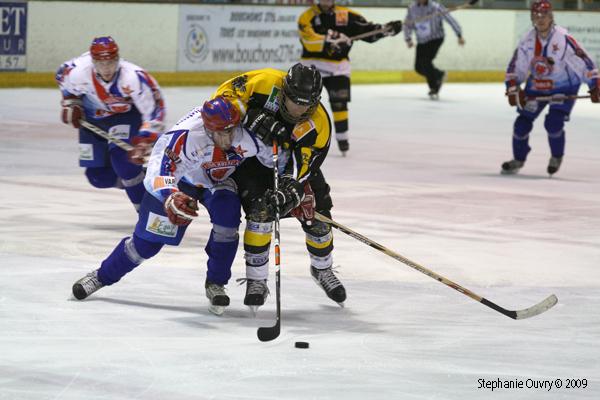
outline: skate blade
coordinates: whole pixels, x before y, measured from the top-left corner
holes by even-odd
[[[342,151],[341,150],[342,157],[346,157],[346,153],[348,152]]]
[[[345,303],[343,302],[337,302],[337,303],[341,308],[345,308]]]
[[[219,316],[223,315],[224,312],[226,307],[224,306],[209,305],[208,308],[209,311],[213,314]]]
[[[257,314],[257,313],[259,306],[248,306],[249,309],[251,313],[253,318],[256,318]]]
[[[517,174],[519,170],[514,170],[510,171],[504,170],[502,170],[500,171],[501,175],[513,175]]]
[[[439,100],[439,95],[435,94],[431,94],[433,95],[429,95],[430,99],[433,100]]]

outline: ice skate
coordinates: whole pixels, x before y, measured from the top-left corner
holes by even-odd
[[[207,280],[205,284],[206,296],[210,302],[208,309],[212,313],[219,316],[223,314],[225,309],[230,303],[230,299],[226,293],[224,286],[213,283]]]
[[[99,280],[97,274],[97,270],[96,270],[89,273],[85,276],[74,283],[72,290],[73,296],[78,300],[82,300],[86,298],[104,286]]]
[[[547,171],[551,178],[554,173],[558,172],[562,162],[562,157],[551,157],[548,164]]]
[[[246,294],[244,300],[244,304],[248,306],[252,312],[254,316],[255,316],[259,306],[263,306],[269,294],[269,290],[267,284],[267,280],[255,280],[243,278],[238,280],[238,282],[246,282]]]
[[[347,140],[338,140],[337,143],[338,143],[338,147],[344,158],[346,155],[346,153],[349,149],[349,141]]]
[[[443,83],[445,82],[447,75],[446,71],[441,71],[441,74],[436,81],[435,85],[429,92],[429,96],[431,100],[439,100],[439,92]]]
[[[501,174],[505,174],[507,175],[511,174],[515,174],[523,167],[524,163],[524,161],[516,160],[514,159],[503,163],[501,167]]]
[[[344,287],[334,273],[332,267],[322,269],[318,269],[312,266],[311,267],[311,274],[316,283],[323,289],[329,298],[336,302],[342,307],[344,307],[344,302],[346,299],[346,292]]]

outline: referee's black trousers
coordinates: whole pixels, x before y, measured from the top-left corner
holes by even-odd
[[[415,68],[416,72],[423,76],[427,79],[428,86],[432,90],[438,89],[438,81],[444,72],[438,69],[433,65],[433,61],[437,54],[441,45],[442,45],[444,38],[437,39],[434,39],[428,42],[416,45],[416,55]]]

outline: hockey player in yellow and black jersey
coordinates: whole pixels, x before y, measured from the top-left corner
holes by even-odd
[[[246,295],[243,303],[255,309],[263,304],[268,294],[267,283],[272,225],[277,209],[282,217],[292,215],[299,219],[306,236],[306,245],[311,259],[311,273],[328,297],[342,305],[346,298],[345,289],[332,270],[333,236],[329,225],[314,219],[314,211],[330,217],[333,204],[330,195],[330,189],[320,168],[330,146],[332,129],[329,115],[320,101],[323,84],[318,70],[298,63],[285,72],[272,69],[265,69],[247,72],[224,83],[217,89],[215,96],[225,96],[244,114],[244,126],[260,140],[263,149],[256,158],[247,159],[236,171],[234,177],[245,213],[247,222],[244,237],[246,268]],[[279,186],[277,191],[273,191],[272,152],[270,145],[275,137],[282,148],[280,156]]]
[[[344,154],[349,150],[348,133],[348,103],[350,99],[350,74],[351,70],[348,55],[352,45],[351,37],[361,34],[374,31],[379,31],[360,40],[372,43],[386,36],[392,36],[398,34],[402,28],[402,21],[392,21],[384,25],[376,24],[367,21],[363,16],[348,8],[336,5],[334,0],[320,0],[300,15],[298,21],[300,40],[303,47],[301,62],[305,65],[314,65],[321,73],[324,85],[328,91],[335,124],[336,137],[340,151]]]

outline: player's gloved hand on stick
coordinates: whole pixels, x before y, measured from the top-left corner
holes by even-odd
[[[514,85],[507,88],[506,94],[508,97],[508,101],[511,106],[516,106],[520,109],[525,107],[527,101],[525,93],[518,85]]]
[[[600,103],[600,89],[599,87],[595,87],[589,91],[590,95],[591,102],[596,103]]]
[[[302,184],[289,175],[283,175],[279,180],[278,190],[276,191],[270,189],[265,192],[265,200],[268,206],[274,211],[278,211],[281,217],[285,216],[290,213],[291,210],[299,206],[304,196],[304,189]]]
[[[347,48],[351,46],[352,40],[348,36],[343,33],[334,30],[328,29],[325,39],[324,48],[325,52],[333,56],[343,53]]]
[[[197,212],[198,208],[196,200],[182,192],[173,192],[165,201],[164,207],[170,222],[179,226],[189,225],[193,219],[198,216]]]
[[[83,105],[81,98],[76,96],[68,95],[69,96],[64,96],[61,102],[62,109],[61,114],[61,118],[63,123],[71,125],[76,128],[80,128],[80,124],[79,120],[84,118]]]
[[[280,143],[288,139],[288,134],[286,129],[282,122],[278,121],[273,113],[262,109],[249,109],[246,115],[243,124],[244,127],[251,132],[264,143],[268,145],[272,144],[273,138],[277,139]]]
[[[402,28],[402,21],[400,20],[394,20],[396,21],[391,21],[385,24],[384,27],[386,30],[385,35],[388,36],[394,36],[401,32]]]
[[[311,225],[314,218],[315,212],[316,203],[314,193],[309,183],[307,181],[304,186],[304,197],[299,206],[295,208],[291,211],[291,215],[295,217],[302,222],[306,221],[307,225]]]
[[[136,136],[131,141],[131,143],[134,147],[128,154],[129,161],[138,165],[142,165],[150,155],[154,144],[159,136],[159,132],[162,131],[162,126],[152,126],[148,123],[144,123]]]

